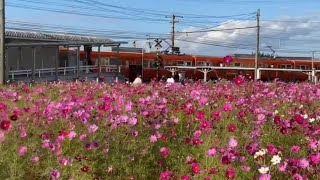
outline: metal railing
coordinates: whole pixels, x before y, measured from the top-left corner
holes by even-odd
[[[205,82],[206,80],[207,73],[208,73],[213,70],[250,70],[254,71],[255,69],[256,68],[248,67],[237,67],[231,66],[233,67],[223,66],[178,66],[165,66],[164,68],[169,71],[173,74],[178,71],[180,70],[195,69],[203,73],[204,73],[204,78]],[[256,74],[257,72],[257,78],[260,79],[261,75],[261,71],[277,71],[296,72],[300,72],[308,75],[310,80],[313,82],[317,83],[317,81],[318,77],[317,77],[316,73],[320,72],[320,70],[310,69],[293,69],[275,68],[258,68]]]
[[[36,76],[40,78],[41,77],[45,75],[55,75],[56,71],[59,75],[67,76],[66,75],[76,74],[77,72],[77,66],[72,66],[74,67],[60,67],[56,69],[57,68],[49,68],[35,69],[34,74]],[[33,75],[32,69],[29,69],[25,70],[12,70],[8,72],[11,79],[15,79],[16,76],[22,76],[29,77]],[[101,65],[100,70],[100,72],[120,72],[120,66],[116,65]],[[79,69],[80,72],[78,72],[82,74],[84,73],[88,74],[94,72],[92,73],[97,73],[98,71],[98,67],[94,65],[92,66],[80,66]]]

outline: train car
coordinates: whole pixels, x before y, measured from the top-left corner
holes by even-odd
[[[216,79],[221,78],[228,79],[232,79],[240,74],[245,76],[249,79],[254,77],[254,72],[251,70],[240,70],[243,67],[254,67],[255,59],[253,58],[244,58],[234,57],[232,63],[226,64],[223,57],[200,56],[190,55],[175,55],[169,54],[141,53],[107,52],[100,52],[100,64],[104,66],[107,65],[116,65],[120,67],[122,73],[131,83],[138,74],[142,75],[144,81],[150,81],[151,79],[171,76],[171,72],[163,69],[163,66],[182,66],[186,67],[201,66],[224,66],[239,67],[239,70],[224,70],[217,69],[210,72],[207,74],[208,79]],[[306,70],[310,70],[312,66],[311,60],[298,60],[300,59],[293,60],[283,59],[261,58],[258,63],[259,68],[297,69]],[[307,80],[310,76],[305,72],[275,71],[261,71],[261,80],[268,81],[278,78],[284,81],[302,81]],[[82,62],[87,61],[87,63],[81,63],[84,64],[90,64],[98,67],[98,62],[99,56],[98,52],[94,52],[90,53],[90,58],[84,51],[80,51],[80,59]],[[203,73],[194,69],[184,69],[177,72],[186,78],[196,80],[203,79]],[[63,49],[60,53],[60,56],[65,58],[71,52]],[[155,61],[160,58],[162,67],[158,70]],[[320,62],[314,61],[314,68],[320,69]],[[107,68],[102,68],[101,71],[107,71]]]

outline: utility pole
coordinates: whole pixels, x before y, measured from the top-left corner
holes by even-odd
[[[5,0],[0,0],[0,84],[4,84],[5,82],[5,48]]]
[[[181,16],[177,16],[173,14],[171,18],[172,18],[171,22],[172,26],[171,39],[172,42],[171,43],[172,54],[174,53],[175,41],[175,23],[179,22],[175,20],[177,19],[175,18],[184,18]],[[169,16],[166,16],[166,18],[169,18]]]
[[[312,80],[311,78],[312,82],[315,82],[316,84],[316,80],[315,75],[316,75],[314,65],[314,56],[315,52],[313,50],[312,53]]]
[[[312,53],[312,71],[314,68],[314,56],[315,52],[314,51],[310,52]]]
[[[256,42],[257,40],[256,44],[256,48],[255,63],[255,76],[254,80],[257,81],[258,76],[259,78],[258,73],[259,73],[258,70],[258,62],[260,54],[260,10],[259,8],[256,15],[257,25],[257,33]]]

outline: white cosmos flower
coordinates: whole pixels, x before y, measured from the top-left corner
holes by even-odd
[[[281,157],[278,155],[274,155],[271,160],[272,164],[275,165],[279,164],[281,160]]]
[[[309,122],[311,123],[315,121],[315,118],[309,118]]]
[[[256,159],[258,157],[265,155],[267,151],[265,150],[267,149],[262,149],[258,151],[254,154],[254,158]]]
[[[306,119],[308,118],[308,114],[304,114],[303,116],[305,120]]]
[[[261,174],[265,174],[269,171],[269,167],[262,167],[259,169],[258,170]]]

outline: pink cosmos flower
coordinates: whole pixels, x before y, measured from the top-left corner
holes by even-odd
[[[183,180],[190,180],[191,179],[189,175],[182,175],[180,179]]]
[[[281,172],[285,172],[288,164],[287,162],[282,162],[284,163],[280,163],[278,166],[278,170]]]
[[[197,114],[196,118],[199,120],[202,120],[205,116],[205,112],[203,111],[199,111]]]
[[[160,148],[160,152],[164,158],[165,157],[168,156],[169,152],[169,149],[165,147],[161,147],[163,148]]]
[[[70,165],[72,162],[71,158],[60,158],[59,161],[60,164],[64,166]]]
[[[92,125],[90,125],[89,129],[89,133],[94,133],[96,130],[97,132],[98,126],[94,124]]]
[[[21,138],[25,138],[27,135],[27,134],[26,130],[24,126],[20,126],[19,128],[20,132],[20,136]]]
[[[82,141],[87,138],[87,134],[82,134],[79,136],[79,140]]]
[[[76,137],[76,135],[77,135],[75,131],[71,131],[67,136],[69,140],[70,140]]]
[[[200,105],[203,105],[207,104],[208,100],[209,99],[205,97],[201,97],[199,101]]]
[[[4,132],[0,130],[0,145],[5,139],[5,133]]]
[[[23,146],[19,148],[18,153],[19,156],[23,156],[27,151],[27,147],[25,146]]]
[[[235,169],[233,168],[228,168],[226,171],[226,175],[225,173],[226,178],[230,179],[234,179],[235,177]]]
[[[57,149],[55,153],[56,156],[58,157],[62,155],[62,150],[61,149]]]
[[[225,63],[231,63],[233,60],[232,56],[228,56],[230,55],[226,56],[223,58]]]
[[[300,151],[300,147],[295,145],[293,146],[292,146],[290,150],[295,153],[298,153]]]
[[[195,137],[200,137],[202,133],[201,130],[198,130],[194,132],[193,135]]]
[[[37,156],[35,156],[31,158],[31,160],[34,164],[35,163],[39,161],[39,157]]]
[[[246,157],[245,156],[241,156],[239,159],[240,162],[244,162],[246,159]]]
[[[299,163],[299,167],[303,168],[304,169],[308,167],[309,165],[309,161],[305,158],[304,158],[300,160]]]
[[[244,165],[240,167],[242,171],[249,172],[251,170],[250,166],[248,166]]]
[[[60,172],[57,170],[52,170],[50,173],[51,178],[52,180],[56,180],[60,178]]]
[[[240,85],[244,83],[244,77],[241,76],[237,76],[233,81],[236,85]]]
[[[293,177],[294,180],[303,180],[303,177],[299,174],[294,174]]]
[[[271,175],[269,174],[262,174],[259,176],[259,180],[271,180]]]
[[[137,118],[133,117],[131,118],[129,118],[128,123],[130,126],[135,126],[136,125],[138,121]]]
[[[233,124],[229,124],[227,127],[228,131],[231,132],[235,132],[237,130],[237,126],[236,125],[232,123]]]
[[[160,174],[160,180],[169,180],[171,176],[171,172],[168,170],[165,171]]]
[[[136,137],[140,134],[139,133],[138,131],[134,131],[133,133],[132,131],[132,135],[135,137]]]
[[[319,165],[320,163],[320,153],[316,153],[318,154],[313,154],[309,155],[309,160],[312,165]]]
[[[233,148],[237,147],[238,143],[236,139],[233,137],[232,136],[229,140],[228,145],[230,148]]]
[[[272,154],[270,155],[274,155],[278,154],[279,150],[272,144],[268,144],[270,145],[267,145],[267,149],[268,153]]]
[[[215,155],[217,152],[216,148],[212,148],[207,151],[207,155],[211,157]]]
[[[232,105],[229,103],[227,103],[223,105],[223,111],[228,112],[232,111]]]
[[[200,164],[198,163],[192,163],[191,168],[191,169],[194,174],[200,174]]]
[[[309,148],[312,149],[316,149],[318,146],[318,141],[315,139],[310,139],[309,142]]]
[[[153,143],[156,142],[157,142],[157,136],[153,135],[152,134],[149,138],[149,141]]]

